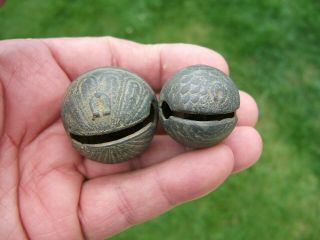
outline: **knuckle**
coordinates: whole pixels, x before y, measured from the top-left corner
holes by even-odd
[[[123,217],[126,225],[130,226],[135,224],[136,222],[136,215],[134,209],[130,200],[127,194],[121,185],[118,185],[115,189],[117,195],[119,200],[118,209],[119,212]]]

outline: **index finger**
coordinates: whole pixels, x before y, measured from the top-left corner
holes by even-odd
[[[222,56],[215,51],[195,45],[187,44],[159,44],[149,45],[141,44],[126,40],[119,39],[111,37],[89,37],[85,38],[67,38],[45,39],[43,40],[48,46],[51,51],[53,56],[61,67],[66,73],[71,80],[75,79],[79,75],[94,68],[106,66],[111,66],[125,68],[134,72],[146,80],[156,92],[160,91],[163,84],[174,72],[184,67],[195,64],[205,64],[215,67],[228,74],[228,65]]]

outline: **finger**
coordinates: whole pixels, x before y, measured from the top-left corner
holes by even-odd
[[[81,172],[86,178],[91,179],[112,174],[132,171],[145,168],[162,162],[186,152],[190,151],[192,150],[178,143],[170,137],[166,135],[159,135],[154,138],[149,147],[142,155],[127,162],[116,164],[103,164],[90,160],[84,160],[84,171]],[[237,126],[227,139],[222,142],[229,146],[233,153],[235,160],[234,172],[238,172],[250,167],[259,159],[262,149],[262,141],[260,135],[254,128],[245,126]]]
[[[240,126],[255,126],[256,123],[258,119],[258,109],[257,105],[255,101],[248,93],[241,91],[240,92],[240,106],[236,113],[237,115],[238,120],[237,125]]]
[[[83,160],[83,167],[79,169],[84,176],[88,179],[90,179],[108,175],[118,173],[132,171],[147,167],[160,162],[164,161],[187,151],[187,148],[177,142],[167,135],[158,135],[160,136],[155,136],[150,145],[142,155],[126,162],[121,163],[117,164],[104,164],[94,161],[87,159]]]
[[[234,157],[234,167],[233,172],[238,172],[248,168],[254,164],[259,158],[261,154],[262,150],[262,141],[260,136],[258,132],[252,127],[243,126],[241,127],[236,127],[229,137],[222,142],[229,146],[233,153]]]
[[[157,132],[158,136],[156,135],[147,150],[140,156],[127,162],[112,165],[108,164],[103,164],[87,159],[83,162],[83,167],[81,172],[85,177],[89,179],[116,173],[125,172],[147,167],[165,160],[187,151],[187,148],[176,142],[170,137],[166,135],[166,133],[160,124],[158,124]],[[251,138],[252,131],[249,127],[238,131],[237,127],[229,137],[227,142],[231,144],[230,147],[235,150],[236,162],[236,166],[235,171],[239,171],[248,167],[254,163],[259,158],[259,154],[256,154],[254,150],[261,148],[261,141],[259,135],[257,134]],[[258,117],[258,111],[257,106],[253,98],[245,92],[240,91],[240,107],[237,113],[238,121],[237,126],[254,126]],[[242,155],[242,152],[238,149],[249,150],[247,151],[253,150],[252,154]],[[241,145],[249,144],[253,145],[257,142],[257,146],[253,148],[249,148]],[[248,130],[248,136],[246,136],[246,130]],[[237,134],[239,131],[241,134]]]
[[[4,5],[5,1],[6,0],[0,0],[0,7],[2,7]]]
[[[147,150],[142,155],[127,162],[112,165],[108,164],[103,164],[86,159],[83,163],[83,167],[81,172],[85,177],[90,179],[111,174],[136,170],[142,168],[144,168],[163,161],[167,159],[178,155],[188,150],[189,149],[176,142],[172,138],[167,135],[160,135],[162,134],[166,134],[163,128],[158,123],[157,133]],[[236,166],[235,171],[239,171],[248,167],[254,163],[259,158],[259,154],[257,152],[261,151],[261,140],[258,134],[253,134],[254,130],[248,128],[244,128],[240,130],[236,127],[232,134],[228,137],[227,142],[231,144],[230,147],[235,150],[236,162]],[[240,91],[241,104],[239,109],[237,112],[238,121],[237,125],[240,126],[254,126],[258,117],[258,111],[256,103],[251,96],[244,92]],[[242,146],[246,144],[253,147]],[[249,151],[243,155],[243,151]],[[245,135],[248,130],[248,136]]]
[[[158,215],[168,210],[176,205],[199,197],[213,190],[227,178],[233,169],[233,155],[229,148],[223,145],[219,145],[214,148],[200,150],[183,154],[168,161],[152,167],[135,172],[94,179],[87,182],[83,185],[79,206],[80,206],[79,215],[85,236],[89,239],[101,239],[112,235],[132,225],[141,223]]]
[[[0,82],[0,138],[2,137],[4,122],[4,93],[1,81]]]
[[[83,73],[94,68],[105,66],[113,66],[125,68],[136,73],[149,82],[155,91],[159,91],[164,82],[174,73],[178,70],[189,65],[198,64],[206,64],[217,68],[228,74],[228,65],[222,56],[215,51],[199,46],[188,44],[165,44],[145,45],[125,40],[109,37],[96,37],[92,38],[68,38],[46,39],[42,40],[47,44],[56,60],[68,75],[71,80]]]

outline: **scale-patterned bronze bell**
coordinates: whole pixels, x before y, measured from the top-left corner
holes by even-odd
[[[177,141],[184,145],[194,148],[199,148],[208,147],[218,143],[229,135],[234,128],[237,122],[236,111],[239,108],[240,102],[239,92],[236,86],[228,76],[216,68],[204,65],[194,65],[185,68],[179,71],[168,80],[161,90],[159,103],[160,109],[159,118],[164,128],[169,135]]]

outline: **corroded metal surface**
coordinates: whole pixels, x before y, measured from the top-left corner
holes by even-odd
[[[85,157],[94,160],[105,163],[116,163],[130,159],[142,152],[148,145],[151,140],[155,130],[157,119],[157,101],[154,93],[148,84],[135,74],[123,69],[109,67],[107,68],[99,68],[88,72],[78,77],[70,86],[66,92],[62,106],[61,113],[62,118],[65,129],[72,141],[73,146]]]
[[[212,146],[228,136],[236,125],[237,119],[235,112],[240,104],[240,99],[238,89],[229,77],[219,70],[209,66],[203,65],[193,65],[181,70],[169,79],[162,89],[160,95],[160,119],[166,132],[177,141],[187,146],[198,148]]]

